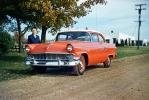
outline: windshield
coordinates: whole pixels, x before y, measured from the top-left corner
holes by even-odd
[[[56,41],[66,41],[71,40],[84,41],[90,41],[90,37],[89,33],[85,32],[61,32],[63,33],[58,33],[57,38],[56,36]]]

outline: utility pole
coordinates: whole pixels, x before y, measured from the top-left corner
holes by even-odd
[[[138,38],[137,49],[139,49],[140,43],[140,29],[142,21],[141,20],[141,14],[142,10],[147,10],[141,6],[147,5],[145,4],[137,4],[135,6],[139,7],[139,8],[135,10],[138,10],[138,16],[139,14],[138,18],[138,22],[137,20],[138,24]]]

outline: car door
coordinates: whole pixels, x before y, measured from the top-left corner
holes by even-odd
[[[107,51],[108,47],[107,49],[107,44],[105,40],[105,39],[102,34],[99,33],[98,35],[99,41],[98,46],[99,44],[99,50],[101,53],[98,59],[100,59],[100,62],[104,62],[107,58],[107,54],[108,56]]]
[[[99,63],[103,61],[104,53],[104,42],[102,42],[102,39],[101,41],[98,35],[99,34],[92,33],[91,35],[92,39],[93,53],[92,52],[93,56],[93,60],[94,64],[95,64]]]

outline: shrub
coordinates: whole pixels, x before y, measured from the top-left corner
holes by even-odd
[[[2,54],[8,52],[9,49],[13,47],[13,42],[12,38],[10,34],[7,33],[9,32],[1,31],[0,32],[0,54]]]

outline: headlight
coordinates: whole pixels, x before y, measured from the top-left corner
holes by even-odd
[[[31,48],[27,47],[24,49],[28,52],[31,50],[29,49]]]
[[[73,50],[73,46],[70,44],[68,44],[66,49],[67,49],[68,52],[71,52]]]
[[[25,60],[28,61],[32,61],[34,59],[30,56],[27,56]]]

